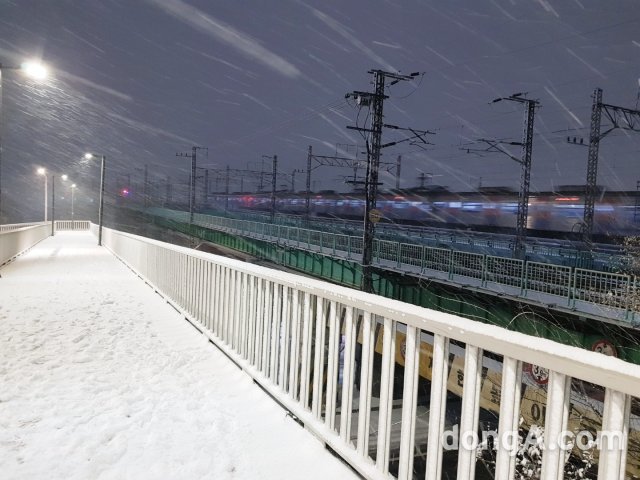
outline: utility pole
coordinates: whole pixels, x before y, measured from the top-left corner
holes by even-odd
[[[195,189],[196,175],[197,153],[198,150],[206,150],[208,153],[208,148],[206,147],[193,146],[192,149],[191,154],[187,153],[176,153],[176,157],[187,157],[191,159],[190,187],[189,190],[189,212],[190,224],[194,223],[193,222],[195,205]]]
[[[589,250],[591,249],[592,243],[593,220],[595,207],[595,198],[597,194],[597,175],[599,148],[599,143],[602,137],[600,134],[602,109],[602,88],[596,88],[593,95],[593,101],[591,114],[590,135],[585,192],[585,199],[583,219],[584,223],[583,236],[583,240]]]
[[[521,174],[517,215],[516,228],[516,241],[514,254],[516,258],[524,259],[526,252],[526,242],[527,230],[528,208],[530,188],[530,179],[535,110],[539,105],[538,101],[522,97],[523,93],[519,93],[506,97],[496,98],[492,103],[495,103],[503,100],[516,102],[526,105],[524,116],[523,139],[521,144],[522,148],[521,158],[520,160],[510,155],[509,156],[516,161],[521,164]],[[513,145],[517,145],[514,141]]]
[[[392,79],[391,85],[403,81],[409,81],[419,74],[403,75],[381,70],[370,70],[368,73],[373,75],[374,82],[374,92],[364,92],[356,91],[346,94],[346,98],[353,98],[360,107],[369,107],[371,114],[371,128],[357,126],[348,128],[369,134],[369,138],[367,142],[367,158],[365,184],[365,200],[363,246],[362,269],[362,290],[366,292],[373,292],[372,267],[372,262],[375,232],[375,222],[379,221],[379,216],[375,210],[378,184],[378,175],[382,148],[399,142],[382,145],[383,114],[384,100],[389,97],[385,94],[385,82],[387,78]]]
[[[640,110],[626,108],[602,103],[602,89],[597,87],[594,91],[591,118],[590,136],[587,169],[587,180],[585,188],[585,195],[583,237],[584,245],[590,250],[592,246],[592,236],[594,220],[595,200],[598,193],[597,182],[597,175],[599,148],[600,141],[613,130],[619,128],[640,133]],[[601,134],[601,121],[603,110],[613,126]]]
[[[278,159],[277,155],[273,155],[272,160],[272,181],[271,204],[271,222],[273,223],[275,219],[276,207],[276,199],[277,177],[277,163]]]
[[[55,173],[51,178],[51,232],[51,236],[55,236]]]
[[[204,203],[208,205],[209,187],[209,169],[205,169],[204,180]]]
[[[402,156],[398,155],[396,162],[396,168],[395,172],[396,176],[396,191],[400,190],[400,182],[401,168]]]
[[[421,172],[418,176],[419,184],[420,189],[424,189],[426,184],[428,184],[429,180],[434,176],[430,173]]]
[[[356,171],[360,168],[366,167],[367,162],[364,160],[360,160],[356,157],[341,157],[336,154],[332,155],[317,155],[313,153],[311,145],[308,149],[306,177],[306,189],[305,202],[306,204],[305,215],[307,222],[310,215],[312,182],[311,177],[313,170],[321,166],[325,166],[341,168],[348,168],[354,170],[354,180],[346,183],[359,184],[365,184],[361,181],[357,181]],[[396,170],[396,163],[392,163],[380,162],[379,167],[390,173]],[[315,183],[317,182],[313,181],[313,189],[316,189]]]
[[[293,169],[291,175],[291,192],[294,193],[295,193],[295,177],[296,173],[303,173],[305,172],[299,169]]]
[[[308,147],[307,168],[306,183],[305,206],[305,218],[308,223],[310,214],[310,206],[311,184],[311,166],[313,155],[312,151],[312,147],[310,144]]]

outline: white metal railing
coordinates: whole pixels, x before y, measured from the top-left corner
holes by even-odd
[[[23,228],[33,226],[44,224],[44,222],[30,222],[30,223],[8,224],[0,225],[0,233]]]
[[[82,230],[89,230],[91,222],[83,220],[55,220],[55,227],[56,231]]]
[[[519,475],[524,467],[545,480],[555,480],[575,468],[583,469],[580,477],[612,480],[640,474],[640,425],[637,396],[640,391],[640,367],[611,357],[327,283],[104,228],[103,244],[148,282],[307,427],[366,478],[387,479],[390,474],[401,479],[473,478],[477,468],[483,468],[497,479],[527,478]],[[602,437],[598,448],[587,441],[587,453],[565,440],[598,432],[620,432],[620,437]],[[474,432],[496,430],[496,441],[473,444]],[[449,450],[448,435],[459,427],[460,448]],[[532,432],[545,442],[528,449],[520,448]],[[556,439],[566,450],[558,449]]]
[[[30,248],[45,238],[50,235],[50,224],[41,223],[35,224],[21,224],[23,226],[9,225],[14,228],[0,230],[0,265],[3,265]],[[6,224],[4,227],[10,226]]]
[[[465,277],[477,282],[479,287],[502,294],[513,294],[522,298],[549,304],[554,304],[579,311],[602,316],[604,311],[609,316],[612,308],[617,309],[615,320],[636,324],[640,313],[640,301],[612,301],[609,279],[620,275],[604,272],[455,250],[384,240],[376,240],[372,262],[379,267],[424,275],[444,273],[449,280],[464,282]],[[193,223],[212,229],[290,245],[300,249],[360,261],[362,254],[362,238],[358,237],[293,227],[273,225],[251,221],[195,214]],[[151,209],[155,214],[181,222],[188,222],[188,213],[163,209]],[[640,298],[640,292],[636,293],[636,286],[640,283],[633,275],[628,282],[630,298]],[[588,277],[590,281],[589,294],[580,289],[581,282]],[[588,304],[606,308],[590,308]],[[547,295],[543,299],[540,294]]]

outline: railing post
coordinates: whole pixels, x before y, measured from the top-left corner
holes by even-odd
[[[290,287],[283,287],[283,310],[282,331],[281,340],[282,344],[280,350],[279,380],[279,384],[283,391],[288,391],[288,378],[290,355],[290,343],[289,339],[290,335],[291,313],[291,298]]]
[[[316,298],[316,307],[315,314],[316,324],[315,337],[313,390],[312,401],[312,411],[314,418],[321,420],[321,411],[323,387],[323,377],[325,361],[324,357],[326,326],[326,316],[323,308],[324,304],[323,298],[319,294]]]
[[[325,415],[325,423],[330,430],[335,430],[335,421],[337,386],[339,355],[339,345],[340,339],[339,320],[337,314],[337,305],[335,301],[331,300],[329,304],[329,344],[328,353],[327,376],[326,410]]]
[[[242,277],[245,275],[239,271],[236,274],[234,289],[234,304],[235,302],[234,310],[233,333],[232,337],[234,350],[239,351],[240,345],[240,329],[243,317],[242,312]]]
[[[311,311],[312,307],[311,300],[311,296],[308,292],[304,292],[303,297],[303,309],[302,322],[303,320],[302,337],[301,366],[301,376],[300,401],[305,409],[309,406],[309,392],[311,368],[311,358],[313,331],[311,319]]]
[[[278,284],[274,284],[272,321],[271,338],[271,350],[270,373],[271,381],[277,384],[279,352],[279,344],[281,336],[281,321],[282,299],[282,292],[284,287]]]
[[[415,426],[417,403],[417,394],[419,363],[420,345],[420,330],[412,326],[407,326],[405,345],[405,354],[404,377],[401,431],[398,480],[409,480],[413,478],[413,467],[415,436]]]
[[[476,441],[477,437],[480,406],[480,393],[482,382],[482,369],[483,349],[470,345],[466,345],[465,354],[463,389],[461,416],[459,432],[458,467],[457,471],[458,479],[474,480],[476,465]]]
[[[260,336],[262,344],[262,351],[261,370],[266,377],[269,377],[271,334],[273,308],[275,288],[275,283],[271,281],[267,281],[265,285],[264,318],[262,329],[260,333]]]
[[[630,396],[607,388],[605,394],[602,428],[601,434],[598,440],[599,455],[598,474],[598,479],[624,480],[626,476],[626,462],[630,408],[631,400]]]
[[[443,435],[445,424],[445,419],[447,388],[448,373],[449,339],[441,335],[434,335],[433,356],[431,391],[426,465],[426,478],[431,479],[440,479],[442,475]]]
[[[256,315],[254,335],[255,340],[254,347],[254,365],[258,370],[262,370],[262,350],[263,340],[262,336],[264,317],[264,305],[266,289],[266,279],[258,278],[257,281],[257,292]]]
[[[354,307],[346,306],[345,331],[345,343],[342,381],[342,390],[340,435],[344,443],[350,443],[352,412],[353,390],[354,381],[353,380],[355,368],[355,361],[356,323],[354,320]]]
[[[361,362],[361,372],[358,423],[357,452],[363,457],[368,456],[370,428],[370,417],[372,394],[373,362],[375,347],[375,341],[376,321],[370,312],[365,311],[363,321],[363,332]]]
[[[482,287],[486,287],[487,283],[488,272],[487,261],[488,256],[485,254],[483,254],[482,265],[481,285]]]
[[[249,274],[244,272],[241,276],[241,291],[240,304],[239,330],[238,353],[243,359],[246,359],[246,339],[247,325],[248,311],[250,307],[249,303],[248,294],[247,279]]]
[[[575,304],[575,293],[574,291],[576,279],[576,272],[574,268],[570,267],[568,282],[567,297],[567,307],[573,307],[572,303]]]
[[[547,398],[547,407],[545,419],[545,430],[544,434],[545,446],[542,458],[541,478],[544,480],[552,480],[559,479],[563,477],[565,459],[565,452],[560,444],[560,440],[564,440],[563,432],[566,432],[569,413],[571,381],[571,377],[551,370],[549,373],[549,378]]]
[[[223,267],[220,265],[215,265],[215,278],[214,297],[215,301],[214,306],[214,317],[213,330],[216,336],[220,337],[220,329],[222,314],[222,309],[223,283]]]
[[[501,391],[496,460],[495,480],[510,480],[514,478],[516,457],[515,453],[508,447],[518,449],[518,431],[520,412],[521,388],[522,362],[509,357],[503,357],[503,365]]]
[[[383,341],[382,364],[380,394],[380,406],[379,411],[376,465],[378,470],[383,473],[388,473],[390,435],[392,423],[393,393],[393,385],[396,349],[396,321],[385,317],[384,322]]]
[[[299,332],[300,323],[299,292],[298,288],[293,290],[291,325],[291,361],[289,375],[289,393],[290,397],[297,400],[298,399],[299,379],[300,351],[300,330]]]
[[[454,251],[450,248],[446,251],[448,251],[449,257],[449,265],[448,276],[449,280],[453,280],[454,270]]]

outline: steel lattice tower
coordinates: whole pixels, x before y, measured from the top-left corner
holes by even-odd
[[[593,229],[595,200],[597,193],[597,172],[598,166],[599,144],[602,137],[600,134],[602,109],[602,88],[596,88],[593,95],[593,102],[591,114],[591,123],[587,170],[587,174],[585,190],[585,200],[583,220],[584,221],[583,234],[583,240],[589,249],[591,246],[591,237]]]

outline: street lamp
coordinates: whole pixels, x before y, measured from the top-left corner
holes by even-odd
[[[99,208],[98,219],[99,223],[98,244],[100,247],[102,244],[103,214],[103,210],[105,183],[105,171],[106,157],[103,155],[98,155],[91,153],[86,153],[84,156],[85,159],[89,160],[99,156],[101,159],[101,168],[100,191]]]
[[[55,236],[55,180],[56,176],[55,174],[51,176],[52,180],[51,181],[52,201],[51,206],[52,204],[51,225],[51,236]],[[60,178],[64,181],[68,181],[68,176],[64,173]]]
[[[74,196],[75,190],[77,187],[75,183],[71,185],[71,212],[73,229],[75,229],[74,212]]]
[[[28,61],[17,67],[15,66],[9,66],[3,65],[0,61],[0,222],[2,218],[2,157],[1,159],[3,145],[2,142],[2,103],[3,105],[2,97],[3,93],[2,84],[2,74],[4,70],[20,70],[27,76],[36,80],[43,80],[47,75],[47,70],[45,66],[36,61]]]
[[[37,173],[40,175],[44,176],[44,222],[47,222],[47,213],[48,207],[47,202],[48,198],[47,191],[47,184],[48,180],[47,173],[45,168],[41,167],[37,169]]]

